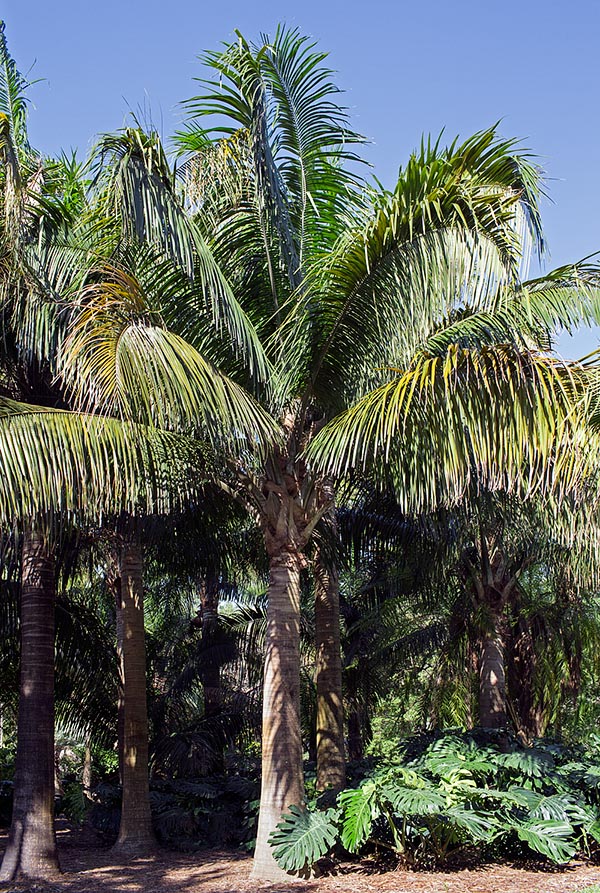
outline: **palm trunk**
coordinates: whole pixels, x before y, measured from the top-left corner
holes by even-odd
[[[26,531],[23,538],[22,557],[20,684],[13,815],[8,843],[0,872],[0,882],[9,882],[20,876],[38,880],[51,879],[60,873],[54,827],[54,632],[55,572],[54,559],[43,536],[36,532]]]
[[[360,709],[356,706],[352,706],[348,713],[348,739],[349,757],[351,761],[360,761],[364,756],[364,750],[361,723]]]
[[[151,851],[156,846],[152,828],[149,794],[148,759],[148,731],[142,571],[142,553],[139,541],[130,541],[122,549],[120,568],[121,592],[117,623],[121,636],[118,647],[123,683],[123,707],[122,810],[119,834],[115,847],[116,851],[139,854]]]
[[[339,583],[337,568],[325,566],[322,553],[318,549],[315,565],[315,581],[316,589],[315,612],[317,714],[316,743],[317,773],[317,789],[323,791],[328,789],[338,792],[346,786],[346,771],[344,741],[341,652],[340,637]]]
[[[519,737],[527,744],[531,744],[532,740],[544,734],[547,722],[543,701],[538,698],[535,691],[536,657],[534,635],[530,618],[524,615],[519,599],[515,598],[511,606],[514,621],[511,628],[506,655],[507,687],[511,703],[514,707],[514,719]]]
[[[209,648],[214,645],[218,635],[219,620],[218,615],[218,582],[214,575],[208,574],[206,579],[202,584],[200,596],[201,602],[202,636],[203,646]],[[204,709],[205,717],[219,717],[222,712],[222,698],[220,664],[213,656],[213,660],[207,661],[200,674],[204,696]],[[207,774],[224,773],[224,758],[221,734],[219,734],[215,751],[211,755],[206,767]]]
[[[91,799],[92,777],[92,755],[89,740],[85,749],[82,773],[82,786],[84,795],[87,799]]]
[[[218,631],[218,585],[216,579],[209,576],[203,584],[201,591],[201,602],[202,636],[203,644],[209,647],[214,644]],[[201,677],[204,693],[205,716],[218,716],[222,711],[222,698],[220,674],[220,666],[218,661],[212,660],[210,664],[202,669]]]
[[[480,675],[479,722],[482,727],[496,729],[505,728],[507,723],[506,706],[506,693],[504,655],[504,649],[500,627],[502,622],[497,614],[492,615],[493,626],[492,630],[482,638],[480,656]]]
[[[258,831],[252,877],[269,880],[289,878],[275,863],[267,839],[279,822],[283,813],[293,804],[300,805],[303,801],[302,743],[301,739],[299,689],[300,667],[299,644],[300,594],[300,571],[304,560],[300,552],[287,550],[283,547],[270,556],[270,573],[268,601],[263,703],[262,756],[262,782]]]

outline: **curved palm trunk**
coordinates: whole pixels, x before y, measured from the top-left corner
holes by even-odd
[[[149,852],[156,846],[152,828],[149,794],[148,759],[148,734],[145,639],[143,606],[142,551],[139,541],[129,541],[122,549],[120,565],[121,590],[117,626],[121,636],[118,647],[123,685],[122,811],[119,834],[114,848],[127,854]]]
[[[316,672],[317,704],[316,752],[317,762],[317,789],[323,791],[328,789],[338,792],[346,786],[346,769],[344,745],[341,650],[340,636],[339,581],[336,567],[326,567],[322,553],[318,550],[315,562],[315,587],[316,591],[315,608]]]
[[[54,632],[55,572],[54,559],[43,536],[36,532],[26,531],[23,538],[22,558],[20,686],[19,696],[18,729],[13,814],[8,844],[0,871],[0,882],[9,882],[21,875],[31,879],[51,879],[60,873],[54,827]]]
[[[482,638],[480,656],[479,724],[485,728],[499,729],[506,727],[507,722],[506,705],[506,689],[504,655],[504,648],[501,629],[501,619],[498,614],[493,614],[493,628],[490,633]]]
[[[303,784],[299,689],[300,669],[299,643],[300,595],[300,573],[303,562],[302,553],[281,547],[270,558],[270,574],[268,596],[266,646],[264,678],[262,743],[262,778],[259,822],[252,877],[270,880],[289,878],[275,863],[267,839],[291,804],[302,804],[304,795]]]

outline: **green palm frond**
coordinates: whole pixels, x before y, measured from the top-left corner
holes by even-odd
[[[238,129],[246,130],[250,137],[250,158],[257,199],[265,225],[273,228],[276,233],[280,260],[286,271],[289,282],[295,287],[300,283],[298,245],[285,193],[285,187],[275,161],[270,129],[270,98],[263,68],[263,61],[268,47],[254,48],[240,35],[238,42],[227,46],[222,53],[206,53],[202,60],[219,73],[219,85],[209,80],[201,81],[207,92],[184,103],[193,117],[218,116],[219,123],[211,128],[211,135],[231,137]]]
[[[27,90],[32,85],[18,70],[15,62],[9,53],[5,33],[5,23],[0,20],[0,116],[7,122],[11,139],[15,146],[27,151],[29,147],[26,124],[28,108]]]
[[[164,512],[197,491],[198,482],[193,481],[192,473],[194,450],[181,439],[160,431],[118,422],[112,419],[22,404],[0,397],[0,454],[3,470],[0,486],[0,514],[4,524],[11,524],[14,519],[59,513],[78,513],[92,518],[105,513],[138,510]]]
[[[275,156],[288,196],[292,197],[295,229],[298,235],[300,264],[317,246],[321,248],[335,236],[338,227],[332,224],[338,202],[344,204],[349,194],[362,181],[345,165],[362,160],[351,147],[364,144],[365,139],[350,129],[347,111],[336,101],[341,92],[330,79],[333,72],[323,66],[327,53],[315,51],[316,43],[296,30],[279,26],[271,44],[267,34],[263,38],[265,49],[263,60],[265,74],[276,109]]]
[[[411,511],[427,504],[431,509],[444,502],[459,501],[471,480],[490,489],[510,489],[518,484],[527,493],[542,485],[550,489],[579,482],[584,470],[573,448],[585,436],[578,424],[582,417],[584,388],[578,367],[570,367],[532,352],[521,352],[510,345],[495,345],[472,351],[452,345],[443,357],[418,356],[410,368],[398,374],[327,425],[317,436],[307,451],[309,459],[318,467],[340,476],[352,468],[376,467],[379,478],[384,477],[387,466],[392,465],[397,495],[402,509]],[[529,464],[529,478],[523,482],[522,469]]]
[[[106,135],[100,143],[96,164],[97,213],[119,220],[121,231],[127,239],[153,246],[153,252],[171,260],[180,267],[191,281],[197,281],[202,300],[200,309],[212,317],[216,328],[225,330],[245,357],[249,367],[258,378],[265,380],[266,368],[260,344],[251,324],[243,313],[231,289],[194,220],[185,210],[177,184],[176,172],[170,166],[157,133],[146,134],[139,128],[129,128],[115,135]]]
[[[217,73],[216,79],[200,81],[206,92],[183,103],[191,117],[186,131],[179,135],[180,145],[187,151],[194,150],[203,158],[216,158],[214,151],[206,153],[211,141],[224,148],[228,168],[218,168],[218,183],[231,181],[231,162],[236,154],[237,186],[241,172],[246,183],[246,197],[243,203],[232,202],[223,219],[226,225],[217,231],[216,244],[235,245],[240,234],[233,220],[255,234],[255,242],[267,264],[269,288],[277,312],[282,293],[301,285],[305,259],[319,245],[322,249],[341,229],[339,218],[343,209],[358,198],[355,189],[360,180],[345,164],[359,160],[352,147],[365,141],[349,128],[346,110],[335,101],[340,92],[331,81],[331,71],[322,65],[327,55],[315,50],[315,44],[295,30],[279,26],[272,40],[264,34],[262,45],[251,45],[240,35],[236,44],[227,45],[221,53],[207,53],[202,60]],[[207,130],[200,130],[198,121],[208,117]],[[286,272],[287,283],[279,282],[282,269]]]
[[[273,426],[265,413],[240,386],[217,371],[192,345],[163,325],[161,315],[147,300],[148,282],[144,288],[137,277],[122,267],[105,267],[100,272],[100,281],[87,286],[80,295],[81,309],[73,321],[70,335],[65,344],[61,370],[77,404],[85,410],[93,410],[127,419],[134,419],[172,429],[196,429],[216,441],[248,439],[256,445],[273,438]],[[155,282],[149,286],[166,300],[181,295],[181,280],[178,271],[165,261],[166,268],[154,269]]]
[[[532,221],[538,218],[534,206],[536,170],[512,142],[499,140],[493,128],[476,135],[461,145],[455,143],[443,150],[438,143],[423,145],[401,172],[394,192],[374,194],[371,214],[363,214],[357,223],[346,228],[331,252],[314,260],[305,291],[327,295],[327,303],[316,330],[312,325],[313,356],[312,384],[325,392],[336,385],[356,345],[374,345],[376,357],[379,343],[397,331],[412,330],[423,320],[417,338],[421,337],[428,319],[446,315],[462,299],[466,287],[484,295],[499,284],[515,280],[525,244],[521,224],[523,202],[531,209]],[[310,324],[310,312],[300,303],[303,325]]]
[[[190,275],[193,268],[192,253],[187,219],[176,194],[174,176],[157,133],[146,133],[139,127],[129,127],[116,134],[104,134],[97,148],[93,171],[101,208],[120,222],[123,231],[130,239],[158,244],[166,254],[173,257]]]

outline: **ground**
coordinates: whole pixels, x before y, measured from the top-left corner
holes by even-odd
[[[58,832],[60,860],[64,873],[59,883],[38,885],[18,884],[0,885],[0,893],[129,893],[576,893],[600,882],[600,867],[577,862],[564,869],[536,870],[524,867],[489,865],[449,872],[410,872],[393,869],[382,872],[367,861],[338,866],[335,873],[311,881],[294,881],[290,884],[269,884],[250,880],[251,858],[246,855],[220,851],[206,851],[191,855],[162,850],[154,858],[133,860],[125,864],[113,864],[109,848],[100,844],[94,834],[61,827]],[[0,855],[4,849],[6,834],[0,834]]]

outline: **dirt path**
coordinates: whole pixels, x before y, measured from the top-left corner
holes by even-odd
[[[285,893],[416,893],[576,893],[600,881],[600,867],[577,863],[563,870],[536,871],[493,865],[450,872],[410,872],[394,870],[382,872],[366,863],[339,866],[336,874],[309,881],[295,881],[290,884],[267,884],[249,880],[252,859],[245,855],[211,851],[192,855],[163,851],[153,858],[133,860],[126,864],[114,865],[109,849],[100,846],[93,836],[62,828],[58,833],[60,859],[64,873],[59,883],[50,885],[0,885],[0,893],[113,893]],[[5,834],[0,839],[0,853],[4,850]]]

